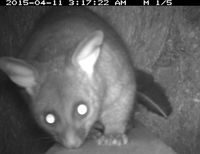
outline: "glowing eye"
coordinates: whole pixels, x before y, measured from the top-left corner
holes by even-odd
[[[86,105],[84,104],[80,104],[79,106],[78,104],[77,111],[79,115],[85,115],[88,111],[88,109]]]
[[[56,120],[55,115],[50,113],[46,115],[45,119],[48,124],[54,124]]]

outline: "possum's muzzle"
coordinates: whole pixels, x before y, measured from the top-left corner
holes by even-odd
[[[77,148],[81,146],[84,142],[87,135],[87,134],[84,130],[80,129],[82,130],[75,130],[77,131],[72,130],[67,132],[63,137],[62,135],[62,139],[61,141],[64,147],[69,148]]]
[[[67,137],[63,139],[62,143],[65,147],[70,148],[77,148],[81,146],[83,142],[79,137],[71,135],[67,136]]]

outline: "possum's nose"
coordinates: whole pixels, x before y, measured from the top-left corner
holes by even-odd
[[[71,133],[68,134],[67,133],[63,141],[63,145],[68,148],[77,148],[81,146],[82,142],[82,140],[77,136]]]

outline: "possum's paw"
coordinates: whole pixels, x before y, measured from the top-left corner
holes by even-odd
[[[104,135],[100,137],[97,141],[97,144],[100,145],[107,145],[111,146],[114,145],[119,146],[124,145],[128,143],[128,137],[124,134],[116,134],[112,135],[114,134],[110,134],[108,135]]]

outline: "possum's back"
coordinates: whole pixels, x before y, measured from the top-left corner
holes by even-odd
[[[80,42],[87,36],[96,30],[102,30],[105,36],[104,41],[108,43],[111,48],[111,46],[118,50],[126,50],[122,40],[120,38],[117,33],[115,33],[113,29],[98,16],[91,11],[85,8],[79,7],[58,7],[51,9],[39,20],[35,26],[34,32],[31,38],[26,44],[24,49],[20,57],[24,59],[35,60],[43,62],[48,61],[54,57],[57,57],[65,55],[65,57],[70,59],[73,53],[79,42]],[[118,52],[119,55],[124,53]]]

